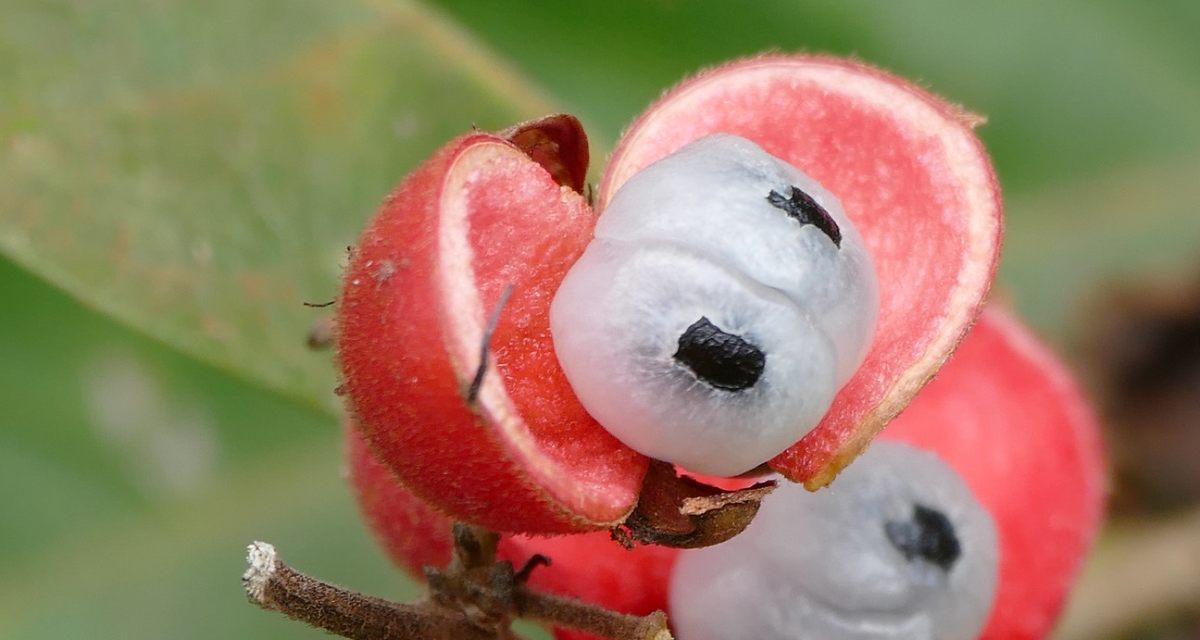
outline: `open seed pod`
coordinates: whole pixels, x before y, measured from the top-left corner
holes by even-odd
[[[722,611],[721,602],[737,602],[729,590],[747,587],[745,581],[728,581],[707,599],[669,594],[674,566],[690,554],[730,554],[733,567],[784,566],[783,555],[812,565],[800,572],[811,603],[835,593],[880,593],[877,576],[855,587],[855,572],[838,570],[834,576],[825,554],[788,549],[786,544],[756,548],[752,540],[771,538],[755,530],[785,521],[796,508],[781,501],[824,501],[820,506],[801,506],[800,513],[865,514],[861,521],[845,521],[832,529],[815,520],[789,523],[785,538],[829,550],[863,544],[853,555],[911,567],[921,586],[914,595],[898,585],[883,590],[883,600],[896,608],[889,620],[920,615],[940,590],[925,588],[966,565],[968,553],[990,554],[994,572],[981,618],[975,620],[986,640],[1045,637],[1051,630],[1101,521],[1105,492],[1104,460],[1099,428],[1076,384],[1056,358],[1007,311],[988,309],[945,368],[880,436],[880,441],[920,451],[955,477],[928,488],[910,461],[897,468],[911,471],[890,481],[899,496],[922,504],[911,520],[875,508],[882,503],[869,456],[849,469],[857,477],[817,493],[779,491],[764,499],[763,516],[729,544],[696,551],[647,546],[627,551],[602,532],[546,539],[509,536],[501,543],[501,554],[519,565],[535,552],[550,556],[554,563],[533,573],[536,585],[639,616],[671,605],[672,620],[698,616],[689,604],[718,617],[745,615],[748,621],[778,618],[764,609],[777,605],[795,611],[794,595],[782,604],[765,597]],[[422,564],[439,565],[449,557],[448,519],[404,490],[355,433],[349,433],[349,461],[360,504],[383,546],[397,563],[417,572]],[[963,529],[961,509],[946,501],[943,484],[962,486],[993,522],[995,549],[980,548]],[[884,634],[877,618],[890,610],[882,603],[858,602],[866,610],[861,621]],[[788,593],[777,574],[766,593]],[[834,613],[852,622],[855,614],[844,605]],[[876,488],[861,494],[855,487],[873,483]],[[949,533],[937,523],[956,524]],[[813,536],[836,538],[822,543]],[[562,638],[579,637],[562,630]]]
[[[559,363],[550,329],[550,305],[567,272],[591,243],[597,217],[580,193],[587,160],[586,138],[573,117],[551,116],[495,135],[475,132],[450,143],[410,175],[386,201],[354,250],[338,303],[338,350],[347,404],[377,454],[414,493],[455,517],[507,532],[560,533],[611,528],[626,523],[643,495],[690,495],[658,474],[646,475],[650,459],[613,436],[585,409]],[[596,196],[600,220],[625,183],[651,165],[710,133],[729,133],[747,140],[832,194],[861,239],[877,282],[877,321],[857,366],[810,424],[760,460],[813,490],[829,482],[914,395],[950,354],[979,310],[994,272],[1001,228],[999,199],[989,159],[971,129],[978,119],[906,81],[854,61],[824,57],[775,55],[734,62],[684,81],[641,116],[620,141]],[[809,208],[793,183],[760,195],[765,203],[791,216]],[[676,540],[693,546],[729,537],[731,528],[706,541],[689,530],[662,535],[653,521],[644,539]],[[814,224],[837,246],[839,237],[823,222]],[[739,530],[754,512],[744,507],[734,525]],[[702,325],[700,343],[721,337]],[[702,530],[708,525],[689,519],[682,526]],[[726,500],[744,506],[757,498]]]

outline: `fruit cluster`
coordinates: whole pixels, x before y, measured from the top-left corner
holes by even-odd
[[[635,614],[665,607],[683,639],[753,637],[1041,637],[1050,626],[1101,517],[1102,456],[1093,419],[1063,368],[1005,311],[981,309],[997,263],[1002,218],[996,179],[972,128],[979,119],[907,82],[854,61],[814,56],[766,56],[740,61],[689,78],[648,109],[620,139],[592,203],[584,195],[588,143],[573,117],[554,115],[493,134],[472,132],[446,145],[397,187],[368,227],[350,259],[338,311],[338,354],[354,429],[348,430],[352,478],[367,517],[397,562],[414,570],[445,563],[447,516],[507,533],[500,552],[518,562],[536,551],[554,557],[555,566],[534,573],[534,584]],[[737,492],[751,481],[689,478],[773,473],[809,489],[789,485],[762,502]],[[630,552],[610,539],[610,530],[624,536],[694,548],[734,538],[706,550],[640,546]],[[925,391],[920,391],[967,335],[948,367]],[[846,468],[891,423],[863,460]]]

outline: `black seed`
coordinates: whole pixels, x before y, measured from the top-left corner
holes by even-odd
[[[961,554],[961,547],[952,523],[942,512],[916,503],[912,518],[908,521],[890,521],[885,523],[885,532],[892,544],[910,561],[916,558],[921,558],[938,566],[948,572]]]
[[[758,347],[737,335],[724,332],[705,317],[701,318],[685,330],[678,340],[678,348],[673,357],[695,374],[697,378],[715,388],[730,391],[739,391],[752,387],[759,379],[765,367],[766,356]]]
[[[812,224],[828,236],[839,249],[842,238],[840,230],[837,224],[825,209],[810,196],[796,186],[790,186],[791,192],[789,197],[785,197],[772,189],[766,198],[770,204],[784,211],[787,215],[803,224]]]

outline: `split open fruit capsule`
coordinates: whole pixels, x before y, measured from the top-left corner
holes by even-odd
[[[1017,319],[1002,310],[989,308],[935,380],[828,489],[811,493],[790,485],[770,494],[750,527],[730,541],[706,549],[680,550],[644,545],[627,552],[602,532],[550,538],[504,537],[500,553],[519,566],[535,552],[550,556],[554,563],[532,573],[535,586],[638,615],[666,609],[677,636],[686,640],[753,638],[760,640],[795,638],[997,640],[1046,638],[1052,628],[1101,521],[1105,492],[1104,459],[1098,423],[1065,367]],[[448,519],[404,489],[354,433],[349,434],[349,464],[361,508],[383,546],[397,563],[418,575],[422,565],[442,565],[449,559]],[[574,640],[584,636],[560,629],[557,637]]]
[[[977,314],[991,281],[998,253],[1001,211],[992,168],[972,129],[977,119],[908,82],[854,61],[816,56],[764,56],[727,64],[684,81],[639,117],[617,145],[591,207],[582,194],[588,158],[586,136],[571,116],[549,116],[497,134],[471,133],[448,144],[402,182],[364,231],[346,272],[338,310],[338,349],[347,404],[374,450],[412,491],[452,516],[502,531],[552,534],[610,528],[623,523],[639,501],[651,458],[722,476],[766,465],[812,490],[827,484],[918,391],[951,352]]]

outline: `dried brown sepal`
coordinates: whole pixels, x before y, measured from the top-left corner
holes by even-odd
[[[539,553],[537,553],[528,558],[522,567],[515,572],[514,579],[518,584],[523,584],[527,583],[534,570],[541,566],[549,566],[553,563],[549,557]]]
[[[589,162],[589,152],[587,138],[581,124],[575,117],[568,114],[555,114],[518,124],[498,134],[514,144],[550,173],[556,182],[582,194],[586,187],[586,174]]]
[[[620,541],[627,538],[643,543],[680,548],[699,548],[721,543],[741,533],[757,514],[762,498],[777,488],[774,481],[761,482],[745,489],[728,491],[702,483],[690,477],[677,474],[671,464],[660,461],[652,461],[644,482],[638,505],[625,522],[623,528],[614,531],[614,538]]]

